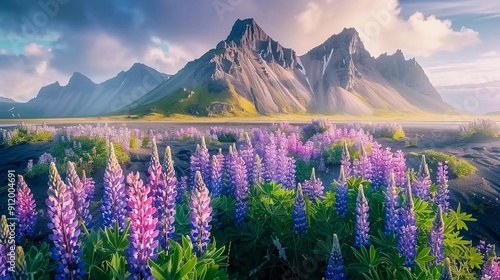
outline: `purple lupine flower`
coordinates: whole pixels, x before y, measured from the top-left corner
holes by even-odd
[[[242,157],[234,153],[230,146],[229,153],[227,158],[228,183],[229,189],[233,191],[232,195],[233,194],[236,200],[236,204],[235,219],[236,224],[240,224],[244,221],[248,207],[248,202],[249,188],[247,178],[247,172],[245,162]]]
[[[394,174],[394,176],[396,187],[400,187],[400,188],[404,189],[406,182],[406,173],[407,171],[405,155],[401,150],[399,150],[394,153],[393,153],[391,165],[392,171]]]
[[[344,166],[344,171],[347,178],[351,176],[352,176],[351,171],[351,164],[349,151],[348,147],[347,142],[345,139],[343,145],[343,150],[341,156],[341,165]]]
[[[432,183],[430,178],[430,174],[428,166],[426,162],[426,160],[425,155],[422,155],[422,158],[418,173],[417,172],[416,180],[417,181],[412,184],[413,192],[413,193],[416,197],[426,201],[430,199],[430,187]]]
[[[389,235],[391,231],[396,232],[396,230],[398,219],[397,214],[396,216],[397,210],[399,197],[396,190],[396,184],[394,176],[394,173],[392,173],[390,178],[390,183],[388,187],[386,192],[385,203],[385,235]]]
[[[371,157],[372,169],[372,183],[371,185],[373,190],[376,191],[382,186],[387,186],[389,182],[390,178],[390,174],[392,173],[392,153],[390,148],[388,147],[385,149],[381,149],[379,144],[375,143],[373,145]]]
[[[430,248],[430,254],[435,257],[434,264],[440,265],[442,260],[444,259],[444,229],[443,213],[442,209],[440,205],[438,205],[437,213],[432,226],[431,230],[428,244]]]
[[[191,198],[189,203],[191,210],[190,218],[191,224],[191,229],[190,236],[196,252],[197,256],[200,257],[207,247],[207,243],[209,242],[211,226],[210,223],[212,219],[212,208],[210,205],[210,201],[209,192],[203,180],[201,174],[198,170],[196,173],[196,180],[191,194]]]
[[[210,192],[212,193],[212,197],[214,198],[220,196],[222,193],[222,175],[223,170],[222,166],[219,161],[217,156],[213,154],[211,164],[211,181]]]
[[[24,180],[23,175],[18,175],[17,189],[16,198],[16,211],[17,225],[16,229],[17,233],[16,238],[18,243],[22,237],[32,238],[34,234],[35,227],[38,217],[36,210],[36,203],[34,199],[30,189]]]
[[[177,190],[176,203],[181,205],[183,198],[184,195],[188,189],[188,180],[189,180],[188,176],[182,176],[178,182],[177,186]]]
[[[172,239],[175,231],[174,221],[175,223],[177,188],[177,180],[174,167],[174,163],[172,159],[170,146],[166,147],[163,168],[164,172],[162,176],[161,182],[158,186],[155,203],[157,210],[158,226],[160,237],[159,239],[161,247],[167,250],[169,249],[168,239]]]
[[[261,184],[263,181],[263,166],[262,161],[259,155],[257,153],[255,156],[254,162],[254,166],[251,183],[254,184]]]
[[[488,254],[490,250],[491,250],[493,245],[491,244],[485,244],[487,243],[483,240],[480,240],[480,241],[477,247],[476,247],[478,251],[483,257],[484,261],[486,262],[488,258]]]
[[[415,265],[416,245],[417,245],[418,229],[416,225],[412,189],[409,177],[408,179],[407,188],[406,192],[406,196],[403,202],[402,207],[398,209],[398,226],[397,230],[398,240],[398,249],[400,253],[405,259],[405,267],[412,267]]]
[[[444,266],[442,270],[441,275],[439,279],[440,280],[453,280],[451,269],[450,260],[449,258],[445,258],[444,261]]]
[[[344,170],[344,168],[341,164],[339,178],[337,182],[336,188],[335,199],[336,197],[335,204],[335,208],[339,216],[345,216],[347,213],[348,207],[347,209],[348,187]]]
[[[28,172],[32,172],[33,166],[33,159],[29,159],[28,162],[27,166],[27,170]]]
[[[356,202],[356,206],[355,210],[356,216],[356,221],[354,237],[355,238],[354,245],[358,250],[362,246],[370,246],[370,242],[369,238],[370,238],[369,232],[370,228],[370,222],[368,221],[369,215],[369,208],[368,203],[365,197],[363,187],[361,184],[358,189],[358,194]]]
[[[164,183],[162,181],[162,176],[163,172],[159,157],[158,150],[155,137],[151,138],[152,146],[152,151],[150,159],[150,163],[148,169],[148,177],[147,184],[151,190],[149,194],[153,199],[153,205],[156,205],[156,196],[160,187],[159,185]]]
[[[484,264],[483,263],[481,280],[500,280],[500,261],[496,256],[495,252],[495,248],[494,244],[488,253],[488,256],[485,263]]]
[[[347,279],[344,267],[342,254],[338,238],[336,234],[333,234],[333,244],[331,253],[329,259],[327,269],[325,272],[325,280],[343,280]]]
[[[95,181],[90,177],[87,178],[86,175],[85,170],[82,170],[82,178],[81,180],[83,184],[83,187],[84,189],[88,200],[90,201],[93,199],[95,192]]]
[[[254,167],[255,161],[255,150],[254,150],[248,133],[245,133],[245,140],[244,144],[242,148],[240,148],[240,153],[242,158],[245,162],[246,167],[247,171],[247,180],[248,182],[252,182],[254,170],[255,166]]]
[[[444,213],[448,213],[449,209],[449,200],[448,177],[447,175],[448,171],[448,166],[446,161],[444,164],[442,162],[438,162],[437,171],[437,192],[435,198],[434,196],[434,200],[436,204],[441,206]]]
[[[7,267],[11,265],[7,263],[7,245],[3,244],[5,243],[0,242],[0,279],[3,280],[5,279],[6,280],[10,279],[10,273]]]
[[[49,219],[48,227],[52,232],[48,238],[54,242],[54,246],[51,250],[51,257],[58,265],[55,270],[56,274],[56,279],[82,279],[85,274],[85,270],[83,269],[84,263],[81,259],[82,251],[79,239],[80,231],[78,227],[78,223],[71,193],[60,177],[53,161],[50,166],[48,197],[46,200],[47,212]]]
[[[131,173],[126,177],[127,186],[126,190],[127,198],[127,205],[130,210],[127,215],[130,220],[130,229],[128,239],[131,245],[126,250],[126,255],[127,261],[130,266],[129,271],[135,279],[152,279],[151,272],[147,262],[149,258],[155,260],[157,256],[156,251],[158,244],[156,237],[158,236],[157,223],[158,219],[154,217],[156,210],[153,204],[153,198],[149,196],[150,188],[148,185],[143,185],[143,181],[139,177],[138,171],[135,175]]]
[[[297,185],[295,201],[294,203],[292,217],[293,215],[294,225],[294,233],[297,234],[307,234],[307,224],[306,205],[302,190],[301,184],[299,182]]]
[[[101,209],[104,227],[112,228],[116,222],[121,232],[125,227],[125,218],[127,214],[124,178],[121,166],[119,164],[114,151],[113,143],[109,143],[109,154],[104,175],[104,184],[102,204]]]
[[[263,176],[265,180],[265,181],[270,182],[274,180],[275,180],[278,166],[278,160],[277,149],[274,138],[274,137],[273,133],[269,134],[266,140],[265,151],[263,161],[263,167],[264,172]]]
[[[315,173],[315,169],[313,166],[310,179],[305,181],[303,184],[303,190],[304,194],[308,195],[311,200],[313,201],[316,199],[321,199],[323,195],[323,192],[324,188],[321,179],[317,178],[316,177]]]
[[[82,182],[78,176],[74,164],[68,160],[67,167],[67,171],[66,182],[68,191],[70,191],[73,201],[73,205],[76,212],[76,216],[77,220],[81,220],[87,225],[91,221],[92,217],[89,210],[90,200],[88,200],[86,191]]]
[[[210,155],[207,148],[204,136],[201,136],[201,145],[197,145],[195,153],[190,157],[191,163],[190,167],[191,175],[191,182],[195,182],[195,172],[200,171],[207,184],[211,185],[210,184]]]
[[[362,177],[365,180],[371,180],[372,168],[370,160],[370,159],[367,154],[363,142],[361,142],[359,159],[354,160],[353,164],[353,168],[352,172],[354,176]]]
[[[322,172],[326,172],[327,170],[325,161],[323,157],[321,156],[319,159],[318,167],[318,171]]]

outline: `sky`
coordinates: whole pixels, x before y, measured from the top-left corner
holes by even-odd
[[[226,37],[236,19],[253,17],[268,34],[283,45],[295,49],[299,55],[320,44],[332,35],[338,33],[345,27],[356,27],[368,51],[375,57],[386,52],[390,54],[401,48],[407,59],[415,57],[438,89],[444,86],[462,84],[486,85],[490,82],[500,80],[500,40],[495,26],[500,26],[500,2],[488,0],[312,0],[156,0],[144,1],[122,0],[92,1],[60,0],[1,0],[0,5],[0,95],[24,102],[34,97],[41,87],[58,81],[65,86],[73,72],[80,72],[98,83],[111,78],[121,71],[129,69],[135,62],[141,62],[167,74],[174,74],[188,62],[199,57]],[[491,94],[470,93],[481,103],[497,102],[500,108],[500,93],[488,90]],[[445,100],[457,101],[452,92],[446,91]]]

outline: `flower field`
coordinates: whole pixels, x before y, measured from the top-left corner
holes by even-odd
[[[476,247],[461,235],[476,221],[472,216],[450,205],[448,162],[438,161],[432,171],[424,154],[416,171],[408,167],[405,153],[380,145],[368,131],[384,134],[388,138],[404,137],[402,126],[394,124],[383,127],[352,125],[339,127],[322,118],[301,127],[288,124],[275,124],[246,130],[226,127],[213,127],[205,131],[187,127],[176,131],[144,131],[122,127],[80,125],[59,129],[43,126],[44,142],[49,132],[55,145],[35,162],[28,160],[25,174],[17,177],[15,245],[7,241],[11,234],[5,215],[0,222],[0,279],[419,279],[500,279],[500,259],[495,256],[495,246],[482,242]],[[163,151],[157,144],[169,140],[197,144],[190,155],[188,171],[181,174],[168,145]],[[145,146],[150,152],[149,168],[142,178],[138,172],[125,173],[123,167],[130,158],[130,151]],[[48,187],[44,205],[36,204],[31,188],[47,186],[28,186],[23,176],[47,176]],[[26,135],[39,133],[36,128],[29,127],[3,133],[2,141],[8,145],[24,142]],[[34,228],[44,220],[51,234],[43,239],[35,238]],[[332,169],[340,170],[338,177],[328,183],[324,180]],[[96,178],[94,170],[105,167],[104,176]],[[225,144],[216,153],[206,146]],[[14,245],[16,254],[13,260],[7,254]],[[102,196],[96,197],[97,187],[102,185]]]

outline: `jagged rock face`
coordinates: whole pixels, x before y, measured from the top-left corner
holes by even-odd
[[[122,71],[115,77],[100,84],[94,83],[87,77],[77,72],[74,73],[66,86],[62,86],[57,82],[42,88],[39,92],[36,98],[29,101],[24,107],[26,112],[25,115],[36,117],[74,117],[104,115],[129,105],[166,80],[169,77],[159,72],[142,64],[136,63],[126,72]]]

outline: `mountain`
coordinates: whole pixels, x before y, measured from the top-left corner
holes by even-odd
[[[222,41],[198,59],[190,62],[176,74],[152,91],[136,101],[133,106],[127,108],[126,113],[142,115],[153,113],[168,115],[174,113],[185,113],[197,115],[226,114],[238,115],[245,114],[303,113],[348,114],[372,114],[378,112],[430,112],[439,113],[455,110],[451,106],[445,103],[432,85],[421,67],[414,59],[406,60],[401,50],[392,55],[383,54],[377,58],[372,57],[361,42],[358,32],[353,28],[345,29],[303,55],[298,56],[294,50],[283,46],[264,32],[253,19],[236,20],[226,39]]]
[[[8,98],[0,96],[0,103],[17,103],[16,101],[10,98]]]
[[[105,115],[113,111],[126,107],[169,78],[169,76],[159,72],[143,64],[136,63],[129,70],[120,72],[117,76],[99,84],[94,83],[92,80],[80,73],[76,72],[71,76],[67,85],[62,86],[57,82],[41,88],[36,97],[25,103],[17,103],[14,111],[7,112],[4,108],[0,108],[0,117],[12,117],[12,112],[17,117],[32,117],[41,118],[45,117],[49,118],[56,117],[81,117]]]

